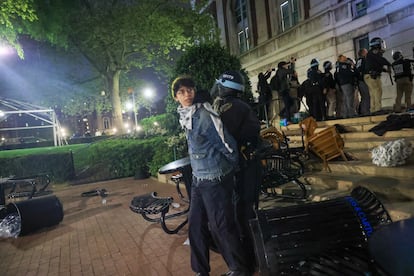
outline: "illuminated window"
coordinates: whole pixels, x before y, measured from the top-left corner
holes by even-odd
[[[298,0],[290,0],[283,2],[280,6],[281,17],[282,25],[282,30],[284,31],[294,26],[298,23],[299,19],[299,11]]]
[[[247,4],[246,0],[237,0],[236,3],[235,13],[236,15],[236,19],[238,30],[238,38],[240,53],[242,53],[248,51],[250,42],[249,39],[249,30],[247,14]]]
[[[353,4],[353,14],[354,18],[357,18],[361,16],[366,15],[367,11],[367,2],[366,0],[362,0],[360,1],[355,1]]]
[[[249,42],[248,31],[248,27],[246,27],[245,30],[240,31],[238,35],[238,39],[240,50],[241,53],[245,52],[249,50]]]
[[[357,58],[358,54],[358,51],[363,48],[368,49],[369,49],[369,41],[368,34],[367,34],[354,38],[355,55]]]

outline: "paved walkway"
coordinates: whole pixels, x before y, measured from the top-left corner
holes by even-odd
[[[64,217],[62,222],[56,226],[38,231],[29,235],[16,238],[0,238],[0,276],[37,275],[41,276],[56,275],[95,275],[100,276],[111,275],[156,276],[187,276],[194,275],[190,267],[190,247],[184,244],[187,238],[187,225],[178,234],[168,235],[163,231],[158,223],[152,223],[144,220],[142,216],[131,211],[129,205],[134,196],[156,191],[160,196],[173,196],[176,202],[180,204],[179,210],[183,210],[187,206],[180,200],[174,185],[160,182],[151,178],[142,180],[136,180],[132,178],[126,178],[102,182],[72,186],[66,186],[58,185],[52,186],[54,193],[61,201],[64,209]],[[390,208],[393,221],[414,216],[414,206],[413,201],[403,203],[391,202],[385,205]],[[211,251],[211,276],[216,276],[226,272],[227,268],[221,256]],[[106,204],[102,204],[102,198],[98,196],[90,197],[81,197],[81,193],[103,188],[107,189],[109,195],[106,199]],[[344,191],[330,191],[326,192],[314,190],[313,200],[319,200],[327,196],[331,197],[344,196]],[[271,206],[285,206],[293,203],[279,201],[263,201],[260,206],[264,208]],[[168,224],[173,227],[183,221],[184,217],[169,220]]]
[[[64,220],[58,225],[23,237],[5,239],[0,238],[0,275],[6,276],[31,275],[100,275],[122,275],[155,276],[178,275],[182,276],[193,275],[190,266],[190,247],[183,244],[187,237],[187,226],[175,235],[167,235],[161,228],[159,224],[149,222],[129,209],[130,202],[134,196],[154,191],[158,192],[160,196],[174,196],[176,202],[183,204],[179,199],[174,185],[161,183],[153,179],[137,180],[130,178],[74,186],[57,186],[53,187],[54,192],[63,204],[64,212]],[[212,252],[211,257],[212,276],[222,274],[228,270],[220,255]],[[108,192],[107,202],[103,206],[101,197],[81,197],[81,193],[100,188],[105,188]],[[183,219],[173,219],[170,223],[179,223]]]

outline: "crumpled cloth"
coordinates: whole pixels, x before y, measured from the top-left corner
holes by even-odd
[[[380,136],[384,135],[387,131],[398,130],[402,129],[403,128],[414,128],[414,114],[406,113],[402,114],[392,114],[388,115],[386,121],[384,121],[375,126],[368,131],[373,132],[377,135]]]

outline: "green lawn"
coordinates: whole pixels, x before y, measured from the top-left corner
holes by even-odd
[[[74,144],[72,145],[68,145],[57,147],[44,147],[34,148],[24,149],[8,150],[4,150],[0,151],[0,158],[8,158],[17,157],[36,154],[46,154],[53,153],[66,152],[72,150],[73,153],[78,152],[86,148],[90,144]]]

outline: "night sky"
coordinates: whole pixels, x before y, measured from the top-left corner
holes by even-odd
[[[16,53],[0,56],[0,96],[16,100],[35,103],[44,106],[45,100],[51,97],[55,97],[61,93],[69,94],[79,92],[85,89],[84,85],[89,80],[99,76],[99,75],[89,64],[86,60],[79,55],[66,52],[44,44],[26,39],[22,43],[24,51],[24,59],[20,59]],[[160,83],[155,74],[149,71],[132,74],[132,75],[143,79],[156,88],[158,94],[154,100],[154,109],[161,109],[163,104],[163,97],[167,92],[168,87],[164,80],[164,84]],[[97,93],[104,89],[98,89]]]

